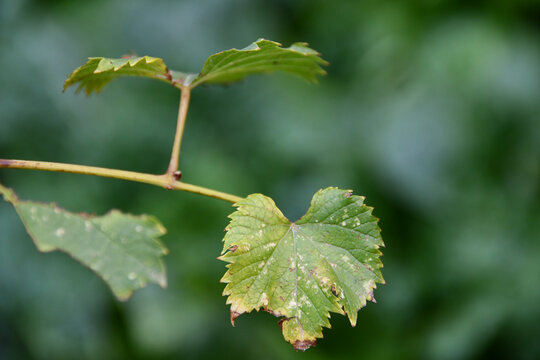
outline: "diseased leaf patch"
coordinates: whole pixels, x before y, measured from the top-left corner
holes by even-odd
[[[91,269],[107,283],[117,298],[121,300],[127,300],[135,290],[144,287],[148,283],[156,283],[163,287],[167,285],[165,267],[162,258],[168,252],[165,246],[157,239],[165,233],[164,228],[156,218],[147,215],[139,216],[128,215],[114,210],[103,216],[96,217],[83,214],[74,214],[60,208],[53,204],[46,204],[19,200],[13,191],[0,185],[0,192],[8,202],[12,203],[38,249],[43,252],[58,250],[63,251]]]
[[[231,307],[231,319],[232,323],[241,314],[261,309],[282,318],[279,323],[285,339],[299,350],[305,350],[315,344],[317,338],[322,338],[322,327],[330,327],[330,312],[347,314],[352,325],[356,324],[357,312],[369,300],[374,302],[373,291],[377,283],[385,283],[380,271],[382,267],[380,247],[384,246],[377,223],[378,219],[372,215],[372,208],[365,205],[363,197],[354,195],[349,191],[332,188],[327,188],[316,193],[306,214],[294,224],[288,220],[276,206],[272,199],[260,194],[253,194],[236,204],[237,210],[229,216],[232,220],[227,228],[221,260],[228,262],[228,269],[221,281],[227,284],[223,293]]]

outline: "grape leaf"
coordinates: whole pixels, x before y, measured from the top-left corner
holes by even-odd
[[[317,82],[317,76],[327,74],[320,65],[328,65],[326,61],[321,58],[319,53],[308,47],[306,43],[296,43],[287,48],[282,48],[280,43],[263,39],[258,40],[242,50],[232,49],[220,52],[209,57],[206,61],[199,75],[195,78],[190,86],[194,87],[204,83],[209,84],[223,84],[241,80],[248,75],[269,73],[277,71],[287,72],[300,77],[310,82]]]
[[[261,309],[281,318],[280,325],[284,338],[298,350],[305,350],[315,344],[317,338],[322,338],[322,327],[330,327],[330,312],[347,314],[353,327],[357,320],[357,311],[365,305],[367,299],[374,302],[373,291],[377,283],[384,283],[380,270],[382,266],[379,247],[384,246],[377,223],[378,219],[372,215],[372,208],[364,205],[364,198],[337,188],[327,188],[316,193],[306,214],[294,224],[288,220],[276,206],[272,199],[260,194],[252,194],[236,204],[237,210],[229,216],[232,220],[227,228],[221,260],[228,262],[227,271],[221,281],[227,284],[223,293],[231,307],[231,323],[241,314]]]
[[[103,216],[97,217],[81,214],[73,214],[54,205],[19,200],[13,191],[0,185],[0,192],[14,207],[39,251],[46,252],[57,250],[63,251],[91,269],[107,283],[117,298],[121,300],[127,300],[135,290],[143,287],[150,282],[166,287],[166,275],[162,256],[169,252],[157,238],[164,234],[166,229],[152,216],[132,216],[114,210]]]
[[[118,76],[139,76],[152,78],[164,81],[176,86],[177,85],[193,88],[201,84],[224,84],[241,80],[251,74],[263,74],[278,71],[286,72],[300,77],[310,82],[317,82],[317,76],[327,74],[320,66],[329,64],[320,57],[319,53],[308,47],[306,43],[296,43],[287,48],[283,48],[278,42],[260,39],[242,50],[232,49],[214,54],[207,59],[200,73],[186,73],[174,70],[169,70],[162,59],[148,56],[140,57],[111,58],[97,57],[89,58],[87,63],[73,71],[68,77],[64,85],[64,91],[72,85],[79,84],[76,93],[84,89],[87,96],[93,92],[100,92],[103,87]]]

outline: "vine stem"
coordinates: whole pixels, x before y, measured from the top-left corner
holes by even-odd
[[[189,106],[191,89],[187,87],[182,87],[177,121],[177,126],[170,160],[167,172],[164,174],[170,179],[171,183],[179,179],[181,173],[177,173],[178,167],[179,157],[182,139],[188,111]]]
[[[49,162],[6,159],[0,159],[0,168],[9,168],[38,170],[80,174],[89,175],[119,179],[149,184],[158,186],[173,190],[178,190],[190,192],[235,203],[243,199],[234,195],[199,186],[186,183],[175,180],[171,180],[170,174],[158,175],[129,171],[89,166]]]

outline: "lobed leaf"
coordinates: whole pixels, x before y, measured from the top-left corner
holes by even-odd
[[[384,246],[377,223],[378,219],[372,215],[372,208],[365,205],[363,197],[354,195],[349,191],[331,187],[316,193],[306,214],[295,223],[288,220],[276,206],[272,199],[260,194],[253,194],[236,204],[237,210],[229,216],[231,220],[224,239],[224,247],[220,259],[229,263],[221,282],[227,283],[223,293],[231,307],[231,323],[241,314],[261,309],[281,318],[280,325],[285,339],[297,349],[304,350],[315,344],[317,338],[322,338],[322,327],[330,327],[330,312],[346,314],[354,327],[357,320],[357,311],[365,305],[367,300],[375,302],[373,291],[377,283],[384,283],[380,270],[382,266],[379,247]]]
[[[150,216],[132,216],[114,210],[103,216],[98,217],[71,213],[54,205],[19,200],[13,191],[0,185],[0,192],[14,207],[39,251],[46,252],[57,250],[63,251],[91,269],[107,283],[117,298],[121,300],[127,300],[135,290],[143,287],[150,282],[166,287],[165,267],[161,257],[169,252],[158,239],[166,231],[158,220]]]

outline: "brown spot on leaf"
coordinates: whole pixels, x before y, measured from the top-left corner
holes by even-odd
[[[231,311],[230,314],[230,318],[231,324],[234,328],[235,324],[235,319],[239,317],[242,314],[234,311]]]
[[[293,345],[293,346],[295,349],[296,350],[300,350],[304,351],[308,349],[312,346],[316,346],[316,340],[302,340],[304,341],[297,340]]]
[[[228,250],[232,253],[233,253],[238,249],[238,245],[233,245],[235,246],[231,246]]]
[[[335,284],[332,284],[331,287],[331,291],[334,296],[338,296],[338,295]]]
[[[345,195],[346,198],[350,198],[350,197],[352,194],[352,192],[348,191],[350,192],[346,192]]]
[[[279,296],[279,299],[283,302],[285,302],[285,298],[284,300],[283,296]]]

